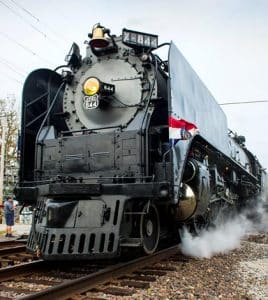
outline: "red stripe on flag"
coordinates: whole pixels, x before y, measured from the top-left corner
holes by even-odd
[[[197,129],[197,126],[194,124],[186,121],[182,119],[176,119],[172,117],[169,117],[169,127],[176,128],[183,128],[188,131],[192,129]]]

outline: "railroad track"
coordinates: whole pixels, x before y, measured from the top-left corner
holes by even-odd
[[[175,260],[188,260],[179,255],[178,245],[158,252],[150,256],[142,257],[125,262],[80,262],[80,267],[71,263],[58,264],[41,261],[16,266],[0,270],[0,299],[68,299],[74,298],[89,297],[98,298],[97,294],[102,293],[114,295],[132,295],[137,289],[150,287],[150,282],[155,281],[158,276],[162,276],[171,271],[176,271],[169,260],[176,256]]]
[[[14,240],[12,241],[1,241],[0,244],[0,268],[4,268],[5,267],[23,263],[27,262],[38,259],[33,255],[26,253],[26,245],[25,241],[20,241]]]
[[[17,240],[5,240],[0,242],[0,252],[1,250],[1,249],[10,248],[17,246],[25,245],[26,244],[26,240],[21,240],[23,241]]]

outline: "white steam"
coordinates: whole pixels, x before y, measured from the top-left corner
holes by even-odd
[[[183,254],[186,255],[199,258],[210,258],[214,255],[220,253],[226,253],[229,251],[239,247],[241,240],[246,234],[260,232],[268,232],[268,213],[267,190],[264,197],[262,197],[263,201],[260,201],[258,206],[254,208],[249,208],[239,215],[232,218],[233,219],[228,218],[225,223],[222,223],[213,228],[202,231],[198,236],[194,236],[185,228],[180,232],[181,238],[181,243],[180,247]]]
[[[183,229],[182,236],[181,250],[183,254],[188,255],[193,257],[206,258],[210,258],[214,255],[218,253],[225,253],[236,248],[240,246],[240,242],[242,238],[251,228],[251,224],[244,216],[240,216],[226,223],[210,229],[202,231],[199,236],[192,236],[190,232],[186,229]]]
[[[266,188],[266,192],[260,199],[259,205],[254,210],[256,217],[255,221],[253,225],[253,229],[257,232],[268,232],[268,191]]]

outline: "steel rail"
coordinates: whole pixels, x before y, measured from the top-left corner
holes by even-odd
[[[6,248],[11,246],[11,247],[15,245],[22,245],[26,244],[26,241],[14,240],[7,240],[3,241],[0,241],[0,249],[2,248]]]
[[[0,247],[0,256],[12,254],[18,253],[22,252],[26,250],[26,246],[25,245],[21,245],[19,246],[9,247],[3,248],[1,249]]]
[[[67,281],[55,286],[36,293],[18,298],[23,300],[37,299],[41,300],[54,299],[60,300],[66,299],[78,293],[82,293],[87,291],[99,284],[102,284],[109,281],[113,278],[114,279],[132,272],[140,268],[142,268],[150,264],[160,261],[180,252],[178,246],[174,246],[167,249],[160,251],[149,256],[144,257],[133,260],[129,262],[124,263],[120,263],[116,265],[76,279]]]
[[[13,279],[18,276],[29,272],[36,271],[36,269],[40,268],[46,265],[48,263],[42,260],[38,260],[40,261],[36,261],[13,266],[0,269],[0,283],[3,281],[5,281]]]

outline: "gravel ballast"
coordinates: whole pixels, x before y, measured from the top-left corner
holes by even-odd
[[[167,275],[159,277],[156,281],[150,284],[150,288],[137,290],[137,292],[131,296],[124,297],[98,293],[98,297],[105,299],[176,299],[244,299],[250,300],[257,299],[263,300],[268,298],[268,233],[261,233],[244,238],[240,247],[225,254],[220,254],[216,255],[211,258],[189,258],[184,261],[179,259],[171,262],[172,266],[176,267],[176,271],[170,271]]]

